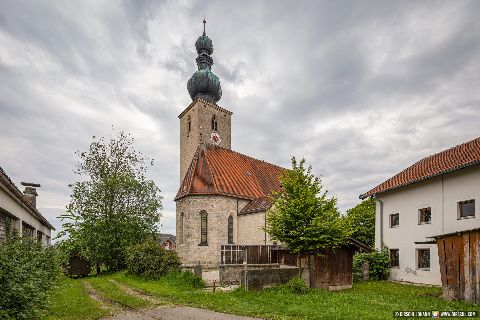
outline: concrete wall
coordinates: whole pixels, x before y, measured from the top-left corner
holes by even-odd
[[[216,132],[220,135],[221,141],[220,146],[231,149],[231,113],[223,109],[218,107],[214,104],[200,100],[196,100],[193,104],[186,108],[189,110],[180,118],[180,182],[181,182],[191,162],[198,145],[201,142],[210,142],[210,136],[213,131],[211,128],[211,119],[214,114],[216,117],[218,126]],[[188,133],[188,116],[191,120],[191,131]]]
[[[31,226],[35,229],[35,237],[37,231],[41,231],[45,235],[41,238],[45,244],[47,244],[47,240],[46,236],[51,237],[51,230],[46,226],[41,223],[16,197],[11,194],[9,190],[2,185],[0,185],[0,208],[6,211],[16,219],[15,223],[13,227],[20,234],[22,234],[22,222],[24,222]]]
[[[399,267],[392,267],[391,279],[395,280],[438,285],[441,284],[437,249],[436,244],[420,243],[430,241],[428,237],[456,231],[480,227],[480,165],[450,173],[392,191],[377,195],[376,218],[376,233],[375,246],[380,249],[382,240],[390,249],[399,249]],[[458,201],[475,199],[475,217],[467,219],[459,219],[457,211]],[[416,249],[430,249],[430,270],[417,269]],[[419,224],[419,209],[431,207],[431,224]],[[399,213],[400,222],[398,227],[390,228],[389,215]],[[381,205],[383,201],[383,216],[381,216]]]

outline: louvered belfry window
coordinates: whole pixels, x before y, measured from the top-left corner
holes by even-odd
[[[231,216],[229,216],[228,221],[228,244],[232,244],[234,243],[233,238],[233,217]]]
[[[200,213],[201,225],[201,240],[200,245],[207,245],[208,243],[207,238],[208,240],[208,215],[206,211],[202,210]]]

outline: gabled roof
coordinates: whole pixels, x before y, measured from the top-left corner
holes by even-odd
[[[176,236],[171,234],[167,234],[159,233],[158,236],[159,238],[161,243],[165,243],[164,242],[169,240],[169,238],[172,242],[176,242]]]
[[[480,164],[480,137],[433,155],[426,157],[389,179],[364,194],[360,195],[361,200],[370,196],[395,189],[440,175],[457,170],[478,164]]]
[[[29,200],[26,199],[24,195],[17,187],[12,181],[9,177],[0,166],[0,183],[12,193],[17,199],[19,201],[23,204],[32,215],[36,217],[39,221],[50,229],[55,231],[55,229],[45,218],[38,210],[36,207],[31,204]]]
[[[225,148],[208,143],[202,143],[197,148],[196,152],[188,170],[181,184],[175,200],[191,195],[223,195],[241,199],[252,200],[270,195],[275,190],[279,190],[280,186],[279,176],[284,169],[280,167],[239,153]]]

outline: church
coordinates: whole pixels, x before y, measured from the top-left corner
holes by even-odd
[[[271,193],[280,189],[279,176],[284,169],[280,167],[231,150],[231,130],[232,112],[218,105],[222,93],[219,79],[211,70],[213,63],[212,55],[213,51],[212,40],[206,35],[204,19],[204,33],[196,40],[195,47],[198,55],[196,62],[198,69],[188,81],[187,86],[192,102],[179,116],[180,122],[180,186],[175,198],[176,206],[176,221],[177,251],[183,265],[190,266],[199,264],[205,267],[216,267],[220,265],[221,246],[229,244],[249,245],[271,244],[270,239],[264,230],[266,212],[272,205],[270,197]]]

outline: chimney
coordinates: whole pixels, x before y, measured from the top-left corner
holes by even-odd
[[[22,185],[26,187],[23,193],[24,193],[24,197],[35,207],[36,207],[36,198],[38,195],[37,190],[36,192],[36,187],[40,187],[40,184],[31,183],[21,182]]]

